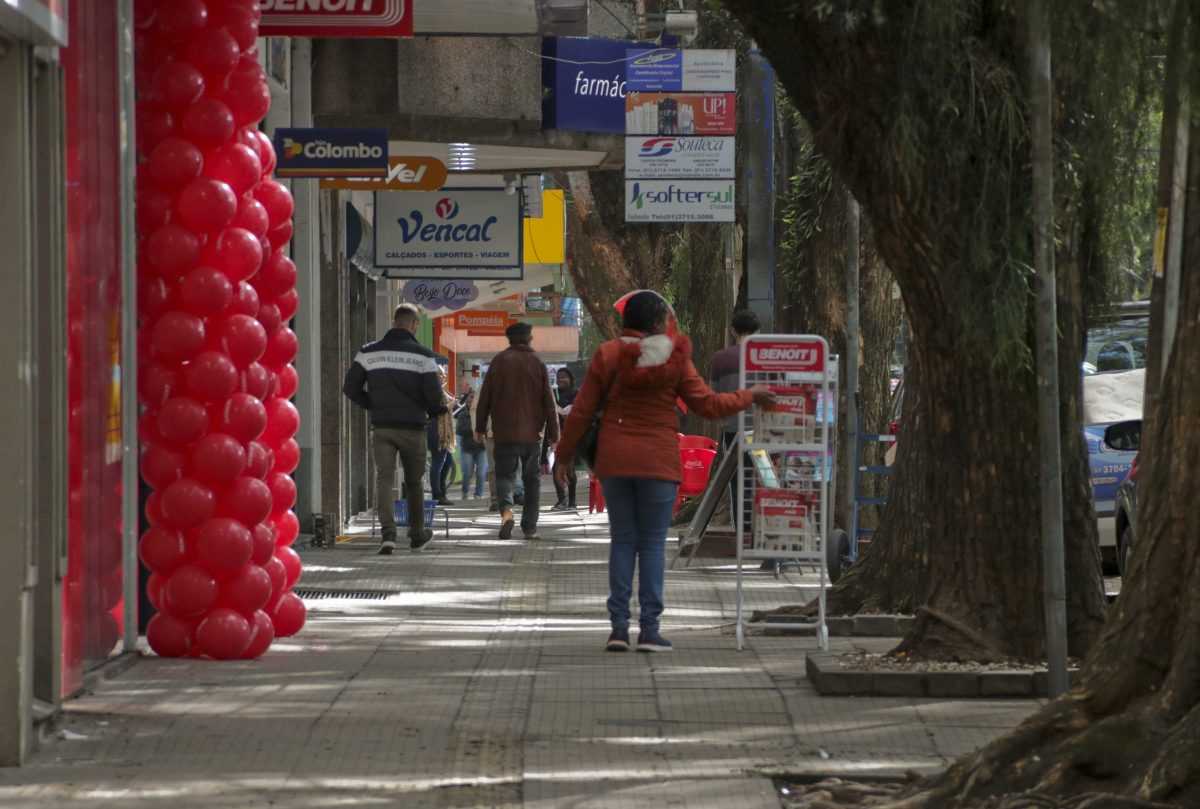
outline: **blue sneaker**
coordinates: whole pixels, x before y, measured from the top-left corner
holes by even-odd
[[[627,652],[630,646],[628,629],[613,629],[607,642],[606,651],[615,652]]]
[[[672,650],[672,644],[664,638],[655,630],[641,630],[638,637],[637,648],[637,652],[668,652]]]

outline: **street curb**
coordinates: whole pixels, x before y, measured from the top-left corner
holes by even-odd
[[[1048,696],[1048,678],[1045,670],[915,671],[876,670],[856,669],[841,662],[839,653],[809,653],[806,657],[806,675],[821,695],[980,698],[1034,698]],[[1077,670],[1072,668],[1069,673],[1072,677]]]
[[[852,616],[827,616],[826,625],[830,637],[903,637],[912,626],[913,616],[882,614],[875,615],[863,614]],[[757,616],[746,626],[754,632],[766,635],[813,634],[815,627],[811,624],[801,627],[792,628],[779,624],[756,627]],[[781,619],[790,616],[776,616],[765,614],[766,620]]]

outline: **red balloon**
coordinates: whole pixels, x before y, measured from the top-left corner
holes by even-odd
[[[267,210],[272,227],[276,227],[282,223],[291,219],[294,209],[294,202],[290,193],[286,187],[274,180],[265,180],[254,190],[254,195],[264,206]]]
[[[230,142],[222,145],[213,150],[204,162],[203,171],[204,175],[227,183],[238,196],[255,188],[261,177],[261,164],[253,150],[240,143]],[[228,105],[233,106],[230,99],[227,95],[223,101]],[[236,123],[237,119],[237,110],[232,110]]]
[[[197,267],[184,276],[179,287],[179,302],[185,310],[200,317],[210,316],[224,311],[230,304],[233,298],[233,284],[224,273],[214,267]]]
[[[197,642],[203,653],[215,659],[226,660],[239,658],[249,645],[252,631],[250,622],[240,613],[235,610],[224,607],[216,607],[208,613],[198,625],[196,634]]]
[[[261,265],[263,254],[261,243],[252,233],[242,228],[229,227],[221,232],[215,244],[215,259],[218,265],[232,281],[242,281],[254,275]]]
[[[138,186],[136,193],[136,225],[139,236],[145,238],[164,225],[170,223],[172,212],[172,197],[156,188],[147,182]]]
[[[189,392],[202,402],[211,403],[225,400],[234,392],[238,383],[238,369],[228,355],[215,351],[204,351],[197,355],[187,366],[184,372],[185,380]]]
[[[278,296],[275,302],[279,308],[282,322],[286,323],[293,318],[298,308],[299,298],[296,290],[292,289]]]
[[[186,444],[197,440],[209,430],[209,414],[202,403],[188,396],[175,396],[167,400],[159,407],[156,422],[159,432],[165,440],[174,444]]]
[[[207,177],[201,177],[189,183],[180,193],[177,203],[177,209],[183,224],[196,233],[214,233],[224,228],[232,222],[237,212],[237,198],[230,186],[223,182]]]
[[[158,443],[168,443],[160,433],[156,424],[157,409],[151,408],[143,408],[143,412],[137,417],[138,440],[145,446]],[[78,474],[82,480],[82,464],[71,464],[71,474]]]
[[[190,39],[204,28],[208,19],[208,12],[204,3],[199,0],[170,0],[160,4],[155,21],[155,29],[166,40],[172,42],[181,42]]]
[[[257,362],[252,362],[241,371],[237,391],[249,394],[261,400],[267,398],[266,394],[270,381],[271,372]]]
[[[205,163],[204,156],[197,147],[185,139],[176,137],[167,137],[160,141],[151,151],[146,169],[151,182],[157,187],[169,192],[177,189],[200,176]]]
[[[195,641],[194,630],[190,621],[161,612],[152,617],[147,625],[146,634],[147,641],[153,651],[161,657],[172,658],[188,656]]]
[[[237,65],[241,55],[241,48],[235,38],[228,31],[217,28],[209,28],[197,34],[187,46],[187,59],[197,66],[208,77],[223,78],[231,73]]]
[[[276,548],[276,556],[283,564],[287,573],[287,586],[289,589],[295,585],[301,577],[302,569],[301,559],[294,549],[287,546]]]
[[[295,503],[297,498],[297,487],[292,477],[282,473],[272,473],[267,476],[266,482],[271,492],[272,498],[272,515],[281,515],[289,511]]]
[[[273,144],[268,136],[259,129],[249,130],[258,143],[257,150],[260,156],[260,160],[263,165],[263,178],[267,180],[276,167],[276,157]]]
[[[295,541],[299,534],[299,521],[294,512],[289,511],[272,518],[276,529],[276,547],[290,547]]]
[[[191,452],[191,462],[194,476],[205,482],[213,484],[228,482],[241,475],[246,468],[246,451],[242,443],[231,435],[219,432],[212,432],[197,441]]]
[[[141,476],[148,485],[156,489],[162,489],[185,475],[187,467],[187,459],[184,454],[166,444],[150,443],[144,447],[139,464]]]
[[[259,308],[259,312],[256,319],[262,324],[268,336],[273,333],[282,325],[278,307],[275,303],[262,303]]]
[[[224,29],[230,33],[243,52],[254,47],[258,34],[258,19],[252,11],[240,6],[229,6],[221,10],[221,23]]]
[[[238,126],[255,126],[264,118],[270,107],[271,100],[269,87],[265,78],[261,78],[252,72],[236,71],[229,76],[223,99],[230,107]],[[258,170],[261,177],[261,164]]]
[[[260,299],[267,299],[276,297],[295,287],[297,276],[297,270],[295,265],[289,257],[281,250],[276,250],[267,259],[254,279],[253,283],[260,295]]]
[[[260,239],[266,235],[270,225],[268,215],[264,206],[254,198],[251,194],[247,193],[240,196],[238,200],[238,211],[232,223],[233,226],[246,229]]]
[[[235,286],[234,299],[227,314],[243,314],[255,318],[260,308],[260,301],[256,290],[247,281],[240,281]]]
[[[268,341],[265,329],[255,318],[244,314],[233,314],[216,326],[216,333],[219,346],[237,366],[245,367],[259,360],[267,349]]]
[[[274,464],[273,451],[260,441],[256,440],[248,443],[247,462],[245,474],[264,481],[271,472]]]
[[[139,363],[138,374],[138,388],[139,398],[142,403],[149,406],[158,406],[176,392],[182,390],[181,377],[178,370],[164,363],[151,360],[152,361]]]
[[[205,80],[200,71],[190,63],[184,60],[174,60],[166,63],[156,70],[150,87],[155,100],[167,108],[180,111],[200,99],[205,89]]]
[[[267,427],[267,412],[261,401],[247,394],[235,393],[226,401],[221,409],[220,422],[221,429],[238,439],[245,442],[255,441]]]
[[[274,448],[274,461],[273,471],[281,472],[289,474],[295,470],[298,465],[300,458],[300,452],[297,442],[293,439],[289,439]]]
[[[289,364],[284,366],[277,372],[278,384],[277,396],[284,399],[291,399],[295,394],[298,387],[298,374],[294,366]]]
[[[267,427],[262,436],[263,442],[270,446],[277,446],[282,442],[292,438],[298,429],[300,421],[298,410],[290,401],[279,397],[275,397],[263,403],[268,417]]]
[[[253,537],[248,527],[238,520],[224,517],[217,517],[208,521],[200,530],[197,543],[197,555],[200,562],[213,573],[231,573],[237,571],[250,561],[253,549]]]
[[[268,337],[266,349],[261,358],[261,363],[271,370],[279,369],[291,362],[296,358],[298,351],[298,340],[294,331],[286,327],[281,327]]]
[[[275,529],[273,523],[265,520],[252,528],[253,547],[251,561],[254,565],[263,566],[273,558],[275,550]],[[271,593],[268,589],[268,599]]]
[[[192,528],[197,527],[208,521],[213,515],[216,503],[216,497],[212,489],[194,478],[182,477],[172,482],[162,490],[162,514],[174,525],[181,528]]]
[[[239,58],[239,61],[233,72],[247,79],[253,79],[257,81],[267,81],[267,73],[254,54],[245,54]]]
[[[143,533],[138,545],[139,559],[155,574],[170,574],[187,560],[187,550],[182,533],[177,530],[161,526],[151,526]]]
[[[251,639],[246,649],[241,655],[241,659],[254,659],[262,655],[270,646],[274,639],[274,626],[269,615],[261,609],[256,611],[250,619],[252,625],[251,634]]]
[[[165,313],[155,322],[151,335],[151,351],[155,357],[165,362],[179,363],[191,359],[203,349],[205,340],[205,330],[203,322],[199,317],[183,311],[173,310]]]
[[[173,308],[175,296],[174,289],[168,285],[162,278],[155,276],[144,276],[138,279],[138,313],[144,320],[152,319],[168,309]]]
[[[275,628],[276,637],[289,637],[295,635],[304,626],[306,615],[306,608],[301,599],[293,593],[287,591],[272,606],[269,613]]]
[[[164,589],[168,610],[180,616],[190,617],[199,615],[206,612],[213,607],[219,594],[219,587],[216,578],[206,570],[194,564],[185,564],[172,573]]]
[[[272,584],[272,594],[268,604],[272,603],[282,595],[286,589],[287,573],[283,563],[273,555],[262,567],[268,575]]]
[[[138,152],[144,156],[148,155],[160,142],[174,133],[174,119],[170,111],[154,104],[142,102],[137,104],[135,116],[138,146]]]
[[[230,483],[220,497],[220,513],[233,518],[247,525],[256,525],[270,516],[272,503],[271,491],[262,480],[243,475]],[[247,561],[249,557],[249,551],[247,551]]]
[[[195,266],[200,256],[200,242],[197,236],[186,228],[176,224],[166,224],[154,231],[146,241],[144,246],[146,260],[162,277],[173,281]]]
[[[164,609],[164,589],[168,576],[153,571],[146,581],[146,589],[147,597],[154,609],[161,611]]]
[[[246,564],[222,584],[219,604],[234,609],[245,616],[250,617],[268,603],[272,590],[271,579],[261,566],[254,564]]]
[[[144,509],[146,519],[151,525],[164,526],[171,525],[162,512],[161,505],[162,496],[161,491],[152,491],[147,498]],[[79,513],[77,510],[71,513]]]
[[[234,134],[235,126],[232,114],[223,102],[212,98],[201,98],[189,107],[185,113],[181,125],[181,131],[190,140],[203,149],[212,149],[230,140]]]
[[[270,229],[268,233],[268,239],[272,249],[282,249],[291,241],[293,234],[293,225],[290,219]]]

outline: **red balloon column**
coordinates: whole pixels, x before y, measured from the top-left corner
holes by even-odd
[[[298,463],[298,412],[288,399],[295,394],[297,338],[287,324],[297,309],[296,268],[284,252],[292,234],[293,199],[286,188],[270,179],[276,161],[270,140],[256,128],[270,106],[269,86],[257,59],[258,0],[137,0],[135,6],[138,155],[137,222],[139,237],[139,388],[142,480],[153,489],[145,505],[149,527],[140,539],[139,556],[151,571],[147,596],[158,611],[146,630],[150,646],[162,656],[205,655],[216,659],[254,658],[266,651],[274,638],[294,635],[305,623],[305,606],[291,590],[300,576],[300,558],[291,547],[297,535],[296,488],[290,476]]]

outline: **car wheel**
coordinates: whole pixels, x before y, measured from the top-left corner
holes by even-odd
[[[836,583],[850,566],[850,542],[847,533],[841,529],[835,529],[830,536],[830,540],[826,546],[826,565],[829,578],[831,583]]]
[[[1119,572],[1122,577],[1126,577],[1133,549],[1134,538],[1132,526],[1126,526],[1118,540],[1118,545],[1116,550],[1118,567]]]

